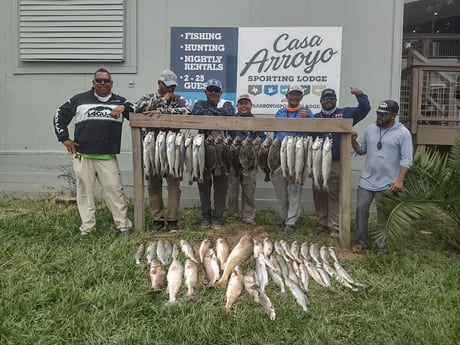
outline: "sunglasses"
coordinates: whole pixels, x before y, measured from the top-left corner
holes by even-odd
[[[210,87],[205,90],[209,92],[213,92],[217,93],[221,92],[221,89],[217,87]]]
[[[173,90],[176,88],[176,85],[167,86],[163,81],[162,84],[165,88]]]
[[[335,101],[336,99],[336,97],[332,96],[325,96],[327,97],[323,97],[322,100],[325,101]]]
[[[384,111],[376,111],[377,116],[381,117],[385,117],[391,113]]]
[[[106,83],[106,84],[111,82],[112,81],[111,78],[94,78],[94,81],[97,83],[104,83],[102,82]]]

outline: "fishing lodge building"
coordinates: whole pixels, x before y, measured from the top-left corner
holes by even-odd
[[[161,70],[172,68],[179,77],[178,95],[182,93],[190,100],[204,98],[203,83],[212,76],[223,80],[225,98],[235,102],[238,93],[248,93],[249,88],[256,86],[255,98],[261,97],[259,104],[276,105],[253,109],[257,117],[272,117],[283,96],[282,92],[273,95],[273,86],[281,91],[288,84],[301,84],[308,92],[307,103],[317,111],[320,90],[325,87],[335,87],[339,97],[338,106],[357,106],[356,98],[349,92],[350,86],[356,86],[369,96],[372,110],[367,117],[353,128],[360,135],[375,119],[375,108],[382,99],[400,99],[403,16],[404,0],[322,0],[236,0],[232,1],[216,0],[5,0],[0,3],[0,43],[3,48],[0,52],[0,67],[2,74],[0,90],[1,117],[0,136],[0,193],[8,196],[39,198],[76,193],[70,155],[55,137],[52,121],[56,109],[72,96],[90,88],[94,71],[101,66],[112,72],[114,83],[113,92],[135,102],[145,93],[154,91]],[[272,66],[270,75],[264,72],[270,67],[259,56],[252,60],[248,52],[271,34],[285,41],[285,46],[279,54],[285,72]],[[126,193],[129,198],[133,197],[133,161],[130,123],[125,121],[119,161]],[[260,172],[257,185],[256,204],[259,209],[279,207],[272,185],[264,181]],[[360,169],[364,164],[364,157],[351,156],[351,190],[353,211]],[[196,184],[190,185],[185,180],[182,185],[182,206],[198,205],[199,199]],[[310,179],[304,186],[303,207],[306,212],[314,211]],[[332,45],[318,47],[322,42],[317,37],[322,37]],[[286,62],[288,52],[299,59]],[[244,67],[249,65],[250,60],[253,64],[245,75]],[[335,63],[329,67],[320,65],[327,62]]]

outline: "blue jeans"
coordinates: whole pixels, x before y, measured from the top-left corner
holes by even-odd
[[[357,193],[356,223],[356,239],[355,243],[364,246],[366,246],[368,242],[368,228],[369,212],[372,201],[379,198],[388,191],[370,191],[358,186]],[[375,243],[377,251],[385,252],[388,251],[387,246],[387,241],[383,239],[378,239]],[[379,230],[383,228],[386,220],[383,215],[381,211],[377,208],[377,227]]]

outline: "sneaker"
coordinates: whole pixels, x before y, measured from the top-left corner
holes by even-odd
[[[321,224],[317,223],[314,229],[317,233],[322,233],[330,231],[328,227]]]
[[[129,229],[121,231],[119,231],[119,234],[123,236],[127,236],[132,234],[134,231],[133,232],[132,228]]]
[[[201,224],[201,227],[206,229],[210,227],[210,221],[208,219],[204,219]]]
[[[214,230],[220,230],[221,227],[219,221],[213,221],[211,225],[211,228]]]
[[[227,217],[227,223],[233,223],[237,221],[237,218],[235,217],[229,216],[231,217]]]
[[[82,240],[86,240],[91,237],[90,235],[94,230],[95,229],[91,229],[88,231],[80,231],[79,239]]]
[[[334,229],[330,231],[330,237],[335,238],[339,238],[339,230]]]
[[[165,227],[165,223],[164,220],[154,220],[153,223],[153,229],[157,231],[163,231]]]
[[[293,225],[285,225],[284,229],[282,230],[287,233],[291,233],[295,231],[295,226]]]
[[[179,230],[178,226],[178,222],[176,221],[168,221],[167,224],[167,230],[169,233],[173,233],[178,231]]]

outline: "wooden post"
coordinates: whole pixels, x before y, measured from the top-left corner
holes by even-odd
[[[131,126],[132,145],[133,157],[133,167],[134,189],[134,198],[133,202],[134,208],[134,226],[137,231],[143,232],[145,227],[144,204],[144,175],[142,159],[142,148],[141,127],[137,127]]]

